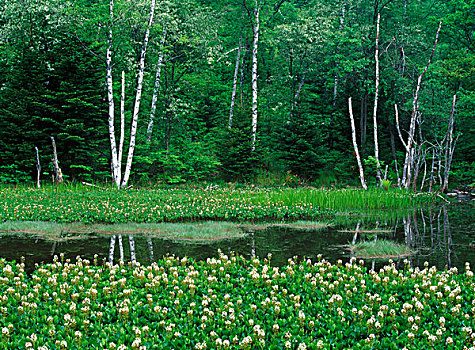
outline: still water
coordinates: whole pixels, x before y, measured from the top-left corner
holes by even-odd
[[[137,260],[144,265],[158,260],[169,253],[180,257],[187,256],[199,260],[217,256],[218,248],[225,253],[234,252],[247,257],[257,256],[262,257],[272,254],[271,264],[279,266],[286,264],[288,259],[294,257],[316,259],[319,254],[334,264],[339,258],[347,262],[353,254],[344,246],[367,240],[389,239],[406,245],[416,252],[412,256],[394,260],[400,267],[406,258],[415,266],[422,266],[426,261],[440,269],[455,267],[462,268],[467,261],[475,266],[475,226],[473,218],[474,212],[473,201],[425,210],[415,210],[404,213],[376,213],[368,216],[350,215],[336,219],[329,228],[318,230],[306,230],[283,227],[273,227],[261,230],[248,230],[245,237],[212,242],[198,243],[150,238],[138,235],[90,236],[83,239],[68,240],[59,242],[48,241],[32,235],[0,234],[0,257],[18,261],[24,256],[27,269],[32,270],[36,263],[51,262],[55,255],[64,254],[65,258],[73,260],[79,255],[84,258],[92,260],[96,253],[100,260],[117,263],[121,258],[125,261]],[[376,268],[384,264],[387,260],[366,259],[366,266]]]

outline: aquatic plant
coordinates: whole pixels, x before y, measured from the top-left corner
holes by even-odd
[[[335,266],[324,260],[317,261],[290,259],[287,265],[281,268],[271,266],[270,260],[221,254],[202,262],[168,256],[149,266],[122,262],[116,265],[78,258],[73,262],[56,257],[52,263],[39,266],[30,276],[25,273],[24,264],[0,260],[0,347],[4,349],[290,349],[472,349],[475,344],[475,282],[469,264],[460,272],[455,268],[441,272],[433,267],[396,269],[392,262],[378,272],[369,270],[354,260],[344,264],[340,260]]]
[[[99,190],[95,188],[79,187],[73,188],[65,187],[47,188],[40,190],[24,187],[2,187],[0,191],[0,221],[46,221],[96,223],[161,222],[200,220],[290,220],[318,218],[338,211],[353,210],[404,208],[418,206],[431,197],[413,195],[404,191],[391,191],[387,193],[378,189],[365,191],[356,190],[279,189],[249,188],[239,189],[227,187],[214,189],[198,188],[170,188],[154,190],[131,190],[127,191],[109,190]]]

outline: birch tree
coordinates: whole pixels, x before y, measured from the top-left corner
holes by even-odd
[[[252,151],[255,150],[257,131],[258,105],[258,51],[259,37],[260,15],[260,6],[257,0],[255,2],[254,14],[254,18],[252,23],[253,35],[252,60],[252,79],[251,77],[252,85]]]
[[[362,187],[366,190],[367,188],[366,182],[364,176],[364,170],[362,165],[356,140],[356,133],[353,112],[351,97],[348,99],[349,111],[350,119],[351,123],[352,135],[352,139],[354,148],[355,156],[357,160],[358,167],[360,179]]]
[[[145,59],[149,40],[150,28],[152,25],[156,4],[156,0],[151,0],[150,13],[142,45],[140,54],[135,98],[133,110],[130,135],[128,151],[124,174],[122,179],[122,158],[118,157],[122,155],[122,147],[117,150],[115,130],[115,114],[113,84],[113,64],[112,60],[113,42],[114,8],[114,0],[110,0],[109,8],[110,14],[110,26],[107,40],[106,59],[106,82],[108,94],[109,116],[108,122],[109,128],[109,134],[111,149],[111,160],[112,176],[115,183],[118,188],[123,188],[127,187],[128,182],[131,170],[133,157],[135,148],[138,119],[142,94],[144,72],[145,66]],[[121,142],[123,139],[121,131]],[[121,114],[123,117],[123,109]],[[124,86],[125,82],[121,85]]]
[[[381,167],[379,157],[378,131],[377,116],[377,112],[379,92],[379,80],[380,76],[379,69],[379,43],[380,21],[380,13],[378,13],[377,18],[376,34],[375,45],[375,65],[376,69],[375,74],[375,93],[373,115],[373,123],[374,143],[374,147],[376,167],[376,173],[378,184],[380,185],[382,184],[381,175]]]
[[[269,18],[273,17],[279,11],[280,7],[286,0],[277,1],[275,2],[259,0],[254,0],[253,6],[248,6],[244,0],[243,4],[248,14],[248,15],[252,30],[252,64],[251,75],[252,97],[251,113],[252,139],[252,151],[256,150],[255,149],[257,136],[258,116],[258,57],[259,37],[260,33],[261,15],[262,12],[266,12]]]

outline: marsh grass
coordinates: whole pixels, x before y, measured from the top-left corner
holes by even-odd
[[[355,253],[357,258],[382,258],[386,259],[393,258],[408,256],[414,253],[408,246],[390,240],[384,239],[378,239],[380,240],[363,241],[349,246],[349,249]]]
[[[376,188],[371,188],[367,190],[351,189],[337,189],[333,190],[300,188],[296,189],[281,189],[268,192],[268,196],[271,201],[279,201],[287,205],[294,203],[305,203],[310,204],[316,207],[327,208],[337,211],[345,211],[354,209],[361,210],[401,208],[411,208],[416,206],[420,206],[434,200],[434,196],[429,194],[415,195],[405,190],[393,189],[389,192]]]

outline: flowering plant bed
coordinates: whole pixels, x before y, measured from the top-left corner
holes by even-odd
[[[339,211],[354,210],[395,209],[419,207],[434,199],[431,195],[416,196],[401,189],[387,192],[376,189],[366,191],[354,189],[334,190],[322,190],[306,188],[296,189],[278,189],[252,188],[238,189],[227,187],[209,190],[205,188],[186,188],[126,190],[100,190],[83,187],[65,187],[45,188],[41,190],[25,187],[12,188],[7,186],[0,189],[0,221],[52,221],[62,223],[128,223],[132,222],[147,223],[199,220],[242,220],[246,221],[267,220],[285,220],[312,219],[332,215]]]
[[[465,271],[438,271],[433,267],[396,269],[392,262],[378,272],[368,271],[361,263],[351,262],[344,265],[340,260],[335,266],[322,259],[315,263],[305,260],[290,259],[286,267],[273,267],[268,259],[251,259],[219,253],[219,257],[200,262],[169,256],[147,267],[135,263],[112,265],[78,258],[74,263],[56,257],[53,263],[39,266],[30,276],[24,272],[24,264],[0,260],[0,347],[4,349],[281,349],[423,349],[473,349],[475,342],[475,282],[468,263]]]

